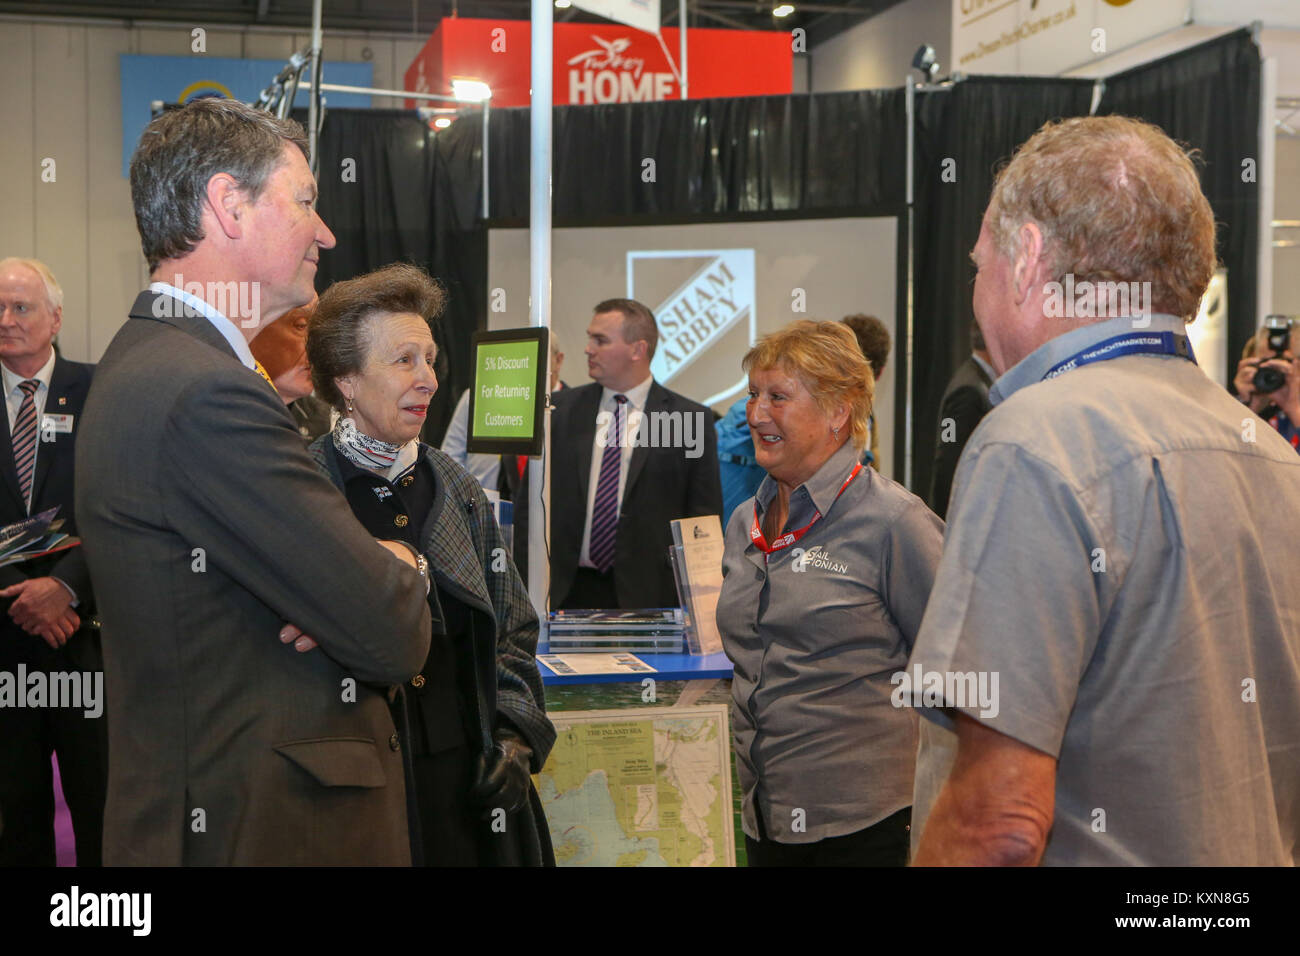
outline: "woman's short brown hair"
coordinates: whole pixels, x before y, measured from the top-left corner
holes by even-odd
[[[799,379],[823,411],[830,416],[835,405],[843,403],[849,407],[850,439],[859,451],[865,448],[868,438],[868,422],[872,408],[874,381],[871,366],[862,353],[852,330],[842,322],[798,320],[776,331],[761,337],[742,359],[744,371],[779,369]]]
[[[336,379],[361,372],[365,365],[372,339],[372,317],[384,313],[412,313],[431,321],[441,313],[445,303],[445,292],[423,269],[407,263],[397,263],[355,278],[334,283],[321,296],[308,326],[306,349],[316,395],[341,412],[345,402],[335,383]]]

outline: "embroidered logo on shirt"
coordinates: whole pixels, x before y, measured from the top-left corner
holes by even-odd
[[[376,493],[378,499],[381,501],[392,495],[392,490],[385,486],[375,486],[371,489]]]
[[[811,568],[823,569],[836,573],[842,574],[847,572],[847,564],[834,561],[822,546],[817,546],[809,549],[796,548],[791,551],[791,566],[793,571],[797,573],[805,572]]]

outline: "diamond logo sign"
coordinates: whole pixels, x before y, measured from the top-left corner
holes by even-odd
[[[729,249],[723,250],[629,251],[627,255],[628,295],[652,307],[661,337],[650,367],[656,381],[666,385],[727,343],[717,354],[731,357],[721,365],[728,380],[736,373],[736,359],[755,340],[756,318],[755,287],[755,254],[753,249]],[[720,381],[713,361],[705,361],[686,376],[694,387],[673,389],[697,396],[708,405],[720,400],[719,396],[734,393],[734,388],[706,398],[707,392],[716,391]]]

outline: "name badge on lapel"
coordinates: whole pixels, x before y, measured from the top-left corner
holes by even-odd
[[[48,435],[52,436],[56,434],[72,434],[75,416],[68,414],[44,414],[41,423],[41,433],[44,440],[48,441],[54,439],[43,437]]]

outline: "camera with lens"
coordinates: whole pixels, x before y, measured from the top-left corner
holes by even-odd
[[[1260,357],[1260,363],[1275,358],[1280,359],[1289,346],[1291,331],[1296,321],[1287,316],[1271,315],[1266,318],[1265,329],[1267,336],[1268,349],[1273,354]],[[1286,382],[1285,372],[1273,367],[1259,367],[1254,374],[1252,384],[1255,391],[1261,393],[1270,393],[1283,388]]]

